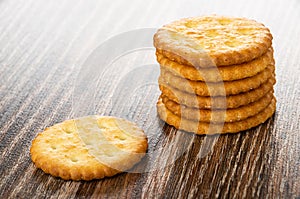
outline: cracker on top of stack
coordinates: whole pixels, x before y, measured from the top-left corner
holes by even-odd
[[[179,129],[199,134],[235,133],[249,129],[263,123],[274,114],[276,106],[276,100],[273,94],[273,87],[276,82],[275,77],[275,64],[273,56],[272,36],[269,30],[262,24],[250,19],[212,15],[182,19],[166,25],[159,29],[154,36],[154,43],[157,59],[160,65],[161,73],[158,81],[161,93],[157,103],[157,108],[160,118],[169,124]]]

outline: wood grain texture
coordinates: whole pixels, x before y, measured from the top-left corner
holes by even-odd
[[[236,0],[220,1],[215,0],[185,1],[146,1],[133,0],[129,2],[120,0],[111,1],[105,0],[73,1],[69,0],[61,1],[5,0],[0,2],[0,175],[0,198],[7,198],[231,198],[300,198],[300,67],[299,63],[300,55],[300,26],[298,25],[300,2],[295,0],[240,1]],[[53,124],[75,116],[74,109],[74,90],[78,86],[76,82],[78,73],[82,70],[81,66],[96,47],[109,38],[123,32],[139,28],[152,27],[156,28],[171,21],[182,17],[202,15],[213,13],[249,17],[262,22],[272,30],[274,41],[277,81],[274,92],[278,100],[276,114],[264,124],[256,128],[238,134],[213,137],[198,136],[178,131],[159,120],[156,114],[155,105],[159,92],[155,82],[159,70],[154,65],[144,70],[140,68],[132,70],[124,76],[120,77],[120,71],[111,68],[96,86],[97,90],[92,102],[97,113],[101,114],[121,116],[136,122],[145,130],[149,138],[149,154],[156,154],[147,158],[142,165],[137,165],[136,169],[151,165],[152,171],[144,173],[127,172],[111,178],[86,182],[64,181],[50,176],[35,168],[30,159],[29,149],[31,142],[38,132]],[[144,59],[151,64],[155,58],[154,51],[145,53],[134,53],[115,63],[115,67],[125,69],[135,64],[137,59]],[[206,139],[214,144],[212,150],[202,157]],[[143,84],[149,79],[150,84]],[[169,143],[176,143],[173,147]]]

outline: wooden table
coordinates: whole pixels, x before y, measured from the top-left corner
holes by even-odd
[[[0,175],[0,198],[156,198],[300,198],[300,190],[300,63],[300,31],[299,18],[300,2],[296,0],[251,0],[230,0],[226,1],[208,0],[191,1],[155,0],[147,1],[133,0],[129,1],[115,0],[62,1],[2,0],[0,4]],[[89,65],[92,54],[108,48],[100,44],[106,44],[129,31],[147,28],[148,33],[168,22],[182,17],[212,14],[218,14],[249,17],[262,22],[271,29],[274,37],[273,44],[275,50],[277,82],[275,89],[277,100],[276,114],[264,124],[242,133],[212,137],[194,135],[176,130],[160,121],[156,115],[155,104],[159,93],[157,85],[158,66],[154,63],[155,58],[153,49],[139,50],[114,59],[115,62],[109,65],[98,66],[103,75],[99,78],[97,70]],[[33,138],[46,127],[67,119],[87,114],[116,115],[137,122],[145,131],[149,138],[149,156],[136,169],[110,178],[88,182],[65,181],[50,176],[35,168],[30,158],[29,149]],[[98,62],[101,62],[119,47],[113,45]]]

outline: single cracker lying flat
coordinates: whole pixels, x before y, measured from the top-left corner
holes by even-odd
[[[233,81],[226,81],[219,83],[212,83],[200,81],[194,81],[183,78],[175,75],[170,72],[165,70],[161,67],[161,74],[158,81],[161,84],[169,84],[178,89],[189,93],[196,94],[202,96],[219,96],[224,93],[225,88],[225,95],[235,95],[240,93],[249,91],[257,88],[264,83],[273,75],[275,68],[272,64],[270,66],[255,76],[239,80]]]
[[[274,65],[275,63],[273,56],[273,50],[271,47],[265,54],[258,58],[249,62],[237,65],[233,65],[224,67],[212,68],[197,68],[192,66],[184,65],[178,63],[171,60],[156,52],[157,60],[161,66],[161,68],[166,70],[172,72],[172,73],[190,80],[198,81],[213,82],[228,81],[232,81],[249,77],[251,77],[261,72],[265,69],[270,65]]]
[[[199,109],[188,107],[184,105],[181,105],[173,101],[168,99],[167,97],[161,96],[160,99],[167,109],[171,111],[175,115],[182,117],[188,120],[192,120],[196,121],[207,122],[219,123],[226,122],[233,122],[243,120],[257,114],[268,106],[274,97],[273,92],[269,92],[259,100],[238,108],[233,109],[221,110],[214,110],[214,111],[206,109]]]
[[[244,120],[236,122],[232,122],[221,124],[217,124],[202,122],[197,122],[185,119],[180,117],[176,115],[166,108],[164,104],[159,100],[157,104],[157,109],[159,116],[162,120],[178,129],[197,134],[213,134],[234,133],[242,131],[247,130],[260,124],[263,123],[274,114],[276,106],[276,101],[274,97],[271,102],[267,107],[257,114]]]
[[[167,98],[180,104],[186,105],[186,106],[204,109],[208,109],[213,108],[217,109],[236,108],[256,101],[272,90],[274,85],[276,81],[274,76],[259,87],[251,91],[235,95],[231,95],[224,97],[205,97],[184,92],[173,87],[167,84],[160,84],[159,87],[162,92]],[[213,105],[212,107],[212,103],[214,103]],[[224,104],[225,101],[225,106]]]
[[[163,26],[163,27],[158,30],[154,36],[154,46],[156,47],[157,51],[170,59],[182,64],[194,66],[209,67],[213,64],[215,66],[232,65],[250,61],[263,55],[271,47],[272,41],[272,36],[268,28],[267,28],[262,24],[252,20],[244,18],[228,17],[212,15],[210,16],[194,17],[182,19]]]
[[[88,116],[80,118],[65,121],[48,128],[43,132],[39,133],[32,143],[30,151],[32,160],[36,166],[45,172],[57,177],[60,177],[65,180],[85,180],[100,179],[107,176],[111,176],[129,169],[139,162],[144,155],[147,149],[147,139],[143,131],[133,123],[120,118],[100,116]]]

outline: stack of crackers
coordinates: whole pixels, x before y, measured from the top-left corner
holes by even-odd
[[[226,17],[213,15],[208,16],[188,18],[173,22],[160,28],[154,36],[154,45],[156,49],[157,62],[159,62],[161,71],[159,79],[159,85],[161,92],[157,105],[158,114],[165,122],[179,129],[199,134],[232,133],[247,130],[264,122],[274,114],[276,105],[276,100],[273,94],[273,86],[276,82],[271,33],[263,24],[244,18]]]

